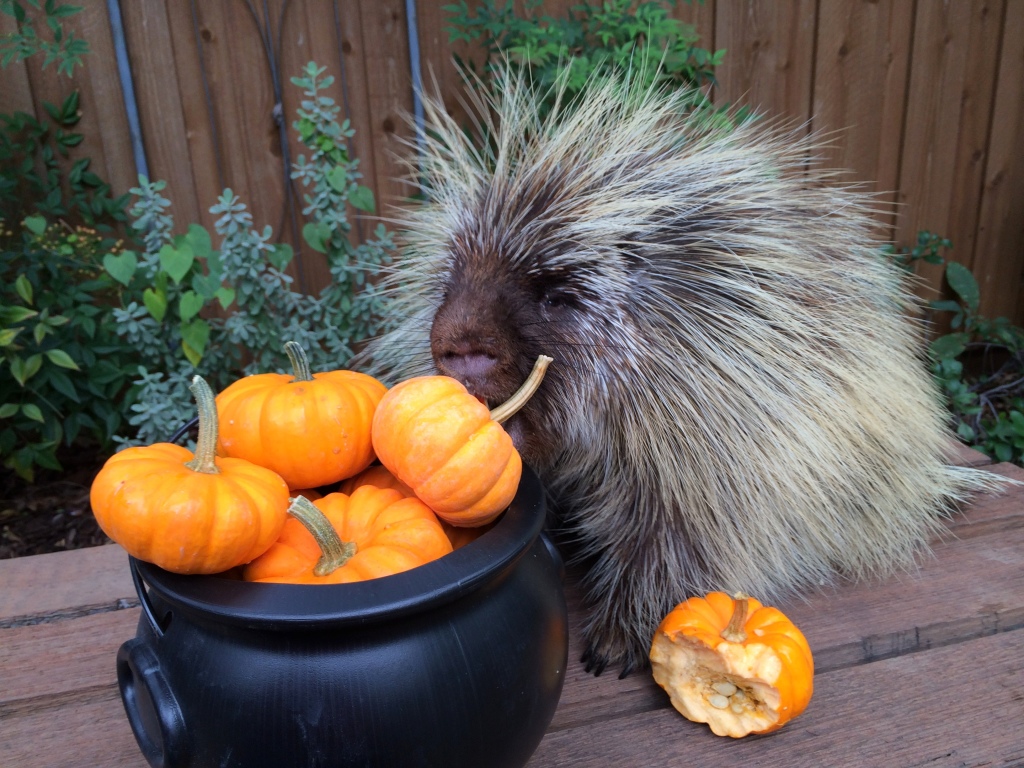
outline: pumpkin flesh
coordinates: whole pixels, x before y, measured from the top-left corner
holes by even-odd
[[[813,691],[813,660],[810,648],[801,632],[777,609],[763,606],[752,598],[746,598],[745,617],[736,636],[729,635],[738,602],[724,593],[714,592],[702,598],[690,598],[667,615],[655,634],[650,654],[655,681],[669,693],[673,707],[693,722],[707,723],[715,734],[737,738],[776,730],[805,710]]]

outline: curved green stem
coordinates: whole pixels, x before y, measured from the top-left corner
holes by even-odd
[[[307,356],[302,347],[299,343],[292,341],[287,341],[284,345],[284,350],[288,356],[294,372],[294,382],[313,381],[313,378]]]
[[[545,375],[548,366],[554,359],[545,355],[539,355],[530,374],[521,387],[504,403],[492,409],[490,413],[492,420],[502,423],[512,416],[526,404],[539,387]]]
[[[326,576],[344,565],[358,551],[355,542],[342,542],[335,529],[323,512],[305,497],[299,496],[291,499],[288,512],[307,529],[314,538],[323,553],[312,571],[315,576]]]
[[[210,474],[217,474],[221,472],[214,462],[218,435],[218,416],[213,391],[205,380],[196,374],[193,379],[190,388],[197,402],[199,431],[194,458],[185,465],[194,471]]]

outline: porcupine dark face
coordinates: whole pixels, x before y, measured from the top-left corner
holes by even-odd
[[[597,298],[588,296],[584,283],[570,273],[546,266],[542,245],[536,244],[527,264],[511,263],[491,250],[496,247],[463,241],[452,248],[451,269],[444,288],[443,300],[434,317],[430,334],[431,352],[438,371],[464,383],[469,391],[493,407],[507,400],[525,379],[539,354],[556,356],[562,371],[552,371],[550,384],[504,425],[527,463],[538,468],[546,467],[558,452],[562,438],[557,427],[564,422],[564,409],[558,409],[557,398],[577,400],[559,388],[571,387],[576,390],[589,379],[578,359],[582,345],[593,335],[593,326],[586,310]],[[576,373],[567,373],[567,365]]]

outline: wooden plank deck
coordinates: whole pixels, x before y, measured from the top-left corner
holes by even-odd
[[[915,572],[878,582],[844,586],[780,606],[804,631],[816,655],[815,693],[807,712],[774,735],[725,740],[679,716],[647,673],[636,673],[620,681],[613,672],[594,678],[576,662],[581,652],[578,593],[570,573],[567,589],[570,606],[570,664],[561,701],[546,736],[528,765],[532,768],[576,767],[589,768],[702,765],[903,767],[1024,766],[1024,483],[999,496],[981,496],[951,522],[948,532]],[[139,611],[124,552],[115,545],[0,562],[0,765],[4,768],[145,767],[124,714],[117,689],[114,660],[119,645],[134,634]],[[1024,471],[1009,464],[992,465],[980,454],[961,449],[955,460],[1024,481]]]

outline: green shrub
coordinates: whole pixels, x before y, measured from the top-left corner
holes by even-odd
[[[135,353],[117,336],[108,308],[116,295],[102,265],[103,255],[119,248],[119,229],[126,218],[127,196],[112,198],[109,185],[89,170],[89,159],[67,160],[68,150],[81,142],[82,136],[73,130],[79,119],[79,97],[75,91],[61,105],[43,104],[53,123],[22,113],[0,116],[0,368],[8,367],[0,379],[0,461],[28,481],[33,479],[36,467],[59,469],[58,448],[88,439],[106,450],[124,421],[117,397],[124,389]]]
[[[81,7],[57,4],[56,0],[46,0],[42,6],[38,0],[0,0],[0,12],[14,19],[17,28],[13,32],[0,36],[0,66],[6,67],[10,63],[20,61],[40,53],[44,54],[43,68],[56,61],[59,72],[70,76],[75,66],[82,64],[81,57],[90,51],[87,42],[75,36],[74,32],[63,27],[62,20],[81,12]],[[50,33],[44,37],[37,32],[36,23],[40,14]],[[26,10],[26,5],[39,13],[33,14]]]
[[[712,52],[697,46],[699,38],[693,27],[668,16],[674,2],[619,0],[577,4],[561,19],[540,12],[542,0],[527,0],[522,15],[517,14],[512,1],[489,0],[471,10],[466,0],[443,7],[449,13],[449,41],[463,41],[482,46],[486,55],[482,63],[455,58],[460,67],[481,77],[485,84],[492,83],[496,73],[504,68],[503,60],[507,58],[514,73],[529,74],[529,80],[549,96],[545,106],[549,111],[555,97],[550,86],[562,82],[567,96],[574,97],[589,79],[614,71],[630,71],[633,78],[641,84],[690,89],[692,107],[711,107],[700,87],[714,82],[714,69],[722,60],[725,50]],[[746,112],[733,117],[742,119]]]
[[[944,395],[950,411],[951,425],[963,442],[1001,461],[1024,464],[1024,329],[1014,325],[1005,317],[990,319],[979,314],[980,290],[972,272],[960,263],[946,260],[942,253],[953,246],[949,240],[926,231],[919,233],[915,248],[889,252],[894,261],[910,271],[918,260],[944,266],[944,279],[955,298],[929,303],[934,312],[948,315],[950,331],[933,339],[929,348],[932,372]]]
[[[257,230],[245,206],[231,190],[225,190],[211,211],[217,216],[213,234],[195,223],[177,235],[162,182],[143,179],[130,195],[112,198],[109,186],[89,170],[89,159],[76,160],[65,173],[67,150],[82,140],[72,129],[79,117],[78,95],[73,93],[60,107],[45,106],[56,128],[27,115],[0,116],[0,279],[0,362],[12,375],[0,377],[0,459],[29,482],[39,467],[59,470],[58,449],[89,440],[99,457],[120,445],[145,444],[166,439],[195,413],[187,382],[199,372],[217,389],[248,373],[287,370],[284,341],[295,340],[304,346],[314,370],[344,367],[358,342],[382,328],[383,303],[370,276],[390,261],[395,244],[382,225],[365,241],[353,244],[347,206],[372,210],[373,194],[359,183],[358,161],[348,155],[349,123],[337,123],[338,106],[322,92],[332,81],[312,62],[295,82],[305,93],[294,127],[311,154],[297,158],[292,174],[304,188],[305,243],[326,257],[333,282],[316,296],[298,292],[286,270],[294,255],[291,246],[275,242],[270,226]]]
[[[218,217],[213,232],[221,239],[217,249],[208,230],[192,223],[184,234],[175,235],[168,201],[161,194],[165,184],[141,178],[130,213],[143,240],[142,249],[107,256],[105,271],[121,284],[121,297],[113,313],[118,335],[136,351],[140,360],[128,400],[134,434],[118,437],[120,444],[144,444],[164,439],[192,417],[194,409],[188,383],[199,372],[217,391],[244,374],[290,369],[283,342],[293,339],[304,347],[314,371],[343,367],[353,355],[353,345],[382,329],[383,303],[370,277],[391,260],[394,243],[382,224],[367,241],[353,245],[347,206],[372,211],[373,193],[359,182],[358,161],[349,155],[346,142],[354,134],[347,121],[337,124],[338,106],[321,92],[334,78],[321,77],[326,70],[310,62],[302,77],[292,79],[305,93],[294,127],[311,156],[299,155],[292,174],[306,188],[303,236],[310,248],[325,255],[333,281],[317,295],[300,293],[285,270],[294,256],[291,246],[274,242],[270,226],[257,231],[245,206],[229,188],[210,210]],[[215,303],[228,312],[226,317],[203,311]]]

